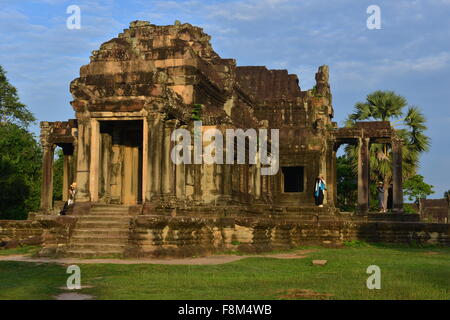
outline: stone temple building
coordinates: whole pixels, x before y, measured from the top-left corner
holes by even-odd
[[[316,85],[311,90],[301,90],[298,77],[283,70],[270,70],[263,66],[237,66],[235,59],[222,59],[211,47],[210,38],[201,28],[186,24],[159,26],[143,21],[133,21],[128,28],[93,52],[89,63],[80,68],[80,76],[70,83],[75,118],[64,122],[41,122],[41,139],[44,150],[41,207],[40,217],[55,213],[52,202],[53,184],[52,164],[56,145],[64,150],[64,175],[63,198],[67,201],[69,186],[72,182],[78,183],[75,203],[64,218],[73,220],[68,234],[66,252],[79,255],[97,252],[142,255],[191,252],[209,247],[220,248],[235,243],[243,248],[259,243],[263,247],[272,247],[285,241],[278,225],[287,221],[341,221],[342,216],[336,208],[336,152],[340,145],[348,143],[359,145],[358,209],[361,216],[368,216],[369,170],[368,147],[371,142],[384,142],[392,144],[394,169],[394,211],[402,212],[401,142],[388,122],[360,122],[351,128],[339,128],[333,120],[333,110],[328,66],[319,67],[315,77]],[[279,169],[276,175],[261,175],[259,164],[174,164],[170,157],[175,142],[171,140],[171,133],[178,127],[193,131],[193,112],[198,111],[204,128],[216,128],[223,131],[228,128],[279,129]],[[320,173],[325,179],[328,187],[323,208],[315,206],[313,197],[315,180]],[[299,237],[307,238],[306,233],[297,230]],[[285,227],[287,233],[293,234],[293,230]]]

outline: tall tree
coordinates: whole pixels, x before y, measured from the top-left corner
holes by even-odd
[[[26,106],[20,102],[17,92],[16,88],[10,84],[6,76],[6,73],[2,66],[0,66],[0,124],[10,123],[14,123],[19,125],[23,127],[27,127],[28,125],[36,120],[32,113],[28,110]]]
[[[406,179],[415,175],[419,166],[420,154],[425,151],[429,151],[430,141],[429,137],[425,135],[426,127],[426,119],[417,106],[409,106],[406,99],[392,91],[375,91],[367,96],[365,102],[359,102],[355,104],[354,112],[350,114],[346,122],[346,126],[350,127],[354,125],[356,121],[389,121],[399,137],[403,140],[403,178]],[[382,181],[387,191],[392,182],[392,151],[389,144],[372,143],[370,147],[370,180],[374,183]],[[357,170],[357,146],[346,146],[346,152],[349,158],[352,159],[352,164],[355,171]],[[385,192],[385,206],[387,203],[388,192]]]
[[[39,145],[32,134],[26,130],[13,123],[0,124],[0,219],[22,219],[26,218],[28,212],[37,210],[39,206],[41,173],[41,150]]]
[[[40,147],[34,136],[26,129],[29,124],[35,121],[34,117],[24,104],[20,103],[16,89],[11,85],[6,77],[4,69],[0,65],[0,219],[22,219],[26,218],[29,211],[37,210],[39,205],[40,185],[41,152]]]
[[[422,198],[426,198],[429,194],[430,195],[434,193],[433,188],[435,186],[427,184],[424,180],[424,177],[421,175],[414,175],[405,181],[403,186],[405,195],[407,196],[410,201],[417,201]]]

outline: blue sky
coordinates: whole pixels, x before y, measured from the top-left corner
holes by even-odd
[[[450,188],[450,0],[351,0],[300,0],[160,1],[131,0],[127,1],[95,0],[0,0],[0,64],[7,70],[9,79],[18,89],[22,102],[28,105],[39,121],[55,121],[75,117],[70,106],[69,82],[78,76],[80,66],[88,63],[91,52],[126,28],[132,20],[148,20],[155,24],[173,24],[176,19],[202,27],[211,36],[214,49],[222,58],[236,58],[238,65],[264,65],[273,69],[286,69],[299,76],[301,89],[310,89],[314,84],[314,74],[318,66],[325,64],[329,65],[336,121],[341,124],[357,101],[362,101],[368,93],[378,89],[393,90],[406,97],[410,104],[420,106],[427,118],[432,145],[430,151],[422,156],[422,165],[419,172],[425,176],[427,182],[434,185],[436,193],[432,197],[442,197],[444,191]],[[81,30],[66,29],[66,8],[70,5],[79,5],[81,9]],[[381,8],[381,30],[370,30],[366,27],[367,7],[373,4]],[[37,134],[38,125],[31,128]]]

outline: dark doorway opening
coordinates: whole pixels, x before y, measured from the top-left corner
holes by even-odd
[[[304,190],[304,167],[300,166],[296,166],[294,167],[282,167],[282,171],[284,184],[284,192],[303,192]]]

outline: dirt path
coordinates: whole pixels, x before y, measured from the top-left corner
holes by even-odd
[[[70,258],[55,259],[51,258],[33,258],[26,255],[20,255],[0,256],[0,261],[15,261],[41,263],[55,263],[64,265],[77,264],[154,264],[177,265],[217,265],[232,262],[251,257],[263,257],[283,259],[300,259],[305,258],[308,253],[314,252],[314,250],[299,250],[294,252],[286,253],[255,255],[213,255],[204,257],[192,258],[177,258],[155,259],[92,259]]]

